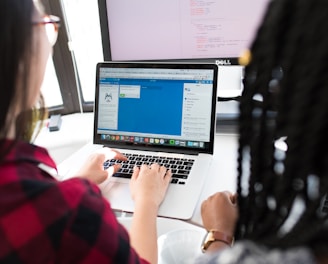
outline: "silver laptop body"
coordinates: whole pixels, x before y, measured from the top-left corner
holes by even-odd
[[[93,144],[117,149],[128,156],[130,161],[135,165],[142,165],[144,157],[150,158],[150,162],[157,162],[167,167],[172,165],[174,169],[173,178],[165,198],[159,209],[159,216],[186,220],[191,218],[198,200],[212,160],[214,147],[216,112],[216,100],[218,69],[215,64],[191,63],[104,62],[97,65],[94,116],[94,129]],[[123,163],[120,172],[101,185],[103,195],[108,198],[114,210],[134,212],[134,204],[130,196],[128,170]],[[109,165],[116,161],[108,161]]]

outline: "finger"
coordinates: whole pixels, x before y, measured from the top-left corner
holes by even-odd
[[[231,192],[226,190],[227,191],[223,191],[224,194],[230,198],[232,195],[232,193]]]
[[[229,191],[225,191],[223,192],[232,204],[235,205],[237,200],[236,199],[236,194],[233,194]]]
[[[158,163],[154,163],[150,165],[150,169],[151,168],[155,170],[159,170],[160,168],[159,164]]]
[[[167,171],[167,170],[164,166],[160,166],[158,169],[159,172],[162,177],[164,177]]]
[[[171,169],[167,170],[166,171],[166,172],[164,176],[164,178],[165,182],[170,183],[172,178],[172,173]]]
[[[115,173],[119,171],[121,169],[121,165],[119,164],[115,164],[111,166],[107,169],[109,175],[111,176]]]
[[[128,158],[118,151],[116,150],[112,150],[114,153],[115,154],[114,159],[125,161],[129,159]]]
[[[134,166],[132,175],[131,179],[135,180],[135,178],[136,180],[138,176],[140,171],[139,167],[135,166]]]
[[[223,194],[221,192],[217,192],[211,195],[207,198],[207,201],[210,201],[211,200],[216,198],[214,197],[218,197]]]
[[[237,193],[234,194],[230,197],[232,198],[230,198],[232,203],[235,204],[237,203]]]
[[[105,162],[107,160],[116,159],[127,160],[127,158],[122,154],[118,151],[107,147],[103,147],[103,148],[97,150],[95,153],[102,154],[105,156],[103,158]]]
[[[144,164],[143,163],[140,167],[140,171],[145,171],[149,170],[150,167],[148,165]]]
[[[232,202],[232,198],[233,194],[229,191],[223,191],[222,194],[231,202]]]

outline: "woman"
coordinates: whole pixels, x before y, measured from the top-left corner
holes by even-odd
[[[223,239],[208,246],[208,252],[217,252],[207,258],[208,263],[328,263],[328,213],[323,208],[328,189],[328,80],[328,19],[328,2],[323,0],[273,0],[270,5],[253,43],[250,52],[244,61],[247,65],[245,69],[244,89],[240,104],[238,178],[237,197],[228,192],[215,194],[202,204],[202,215],[205,227],[209,230],[216,229],[228,236],[235,237],[235,244],[230,248],[218,252],[219,249],[226,248],[229,241]]]
[[[125,229],[118,223],[108,203],[101,195],[96,183],[100,183],[120,168],[116,166],[104,171],[102,164],[105,160],[115,158],[125,160],[125,157],[116,151],[105,148],[100,153],[95,153],[80,171],[76,178],[61,182],[57,181],[43,169],[46,167],[55,168],[55,164],[48,154],[46,150],[29,143],[26,139],[30,133],[35,116],[43,117],[44,113],[32,109],[38,104],[41,110],[43,106],[40,90],[48,58],[55,40],[59,18],[44,15],[39,2],[31,0],[0,0],[0,7],[0,85],[1,89],[0,104],[0,249],[0,263],[157,263],[157,250],[156,217],[159,206],[164,198],[172,173],[157,164],[135,168],[131,182],[131,191],[135,204],[135,212],[129,236]]]

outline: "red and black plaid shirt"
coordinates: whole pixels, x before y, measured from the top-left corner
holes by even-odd
[[[45,149],[27,143],[19,142],[0,165],[0,263],[93,263],[97,264],[104,263],[148,263],[138,257],[137,253],[130,247],[128,233],[118,222],[108,203],[102,196],[98,187],[86,180],[75,178],[59,182],[38,166],[42,164],[52,168],[57,168]]]

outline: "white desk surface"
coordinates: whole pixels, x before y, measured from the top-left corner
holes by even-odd
[[[228,190],[235,193],[236,187],[237,163],[237,155],[238,137],[236,134],[228,133],[225,134],[221,133],[217,133],[215,139],[215,144],[213,161],[211,166],[199,200],[192,217],[187,223],[183,221],[174,219],[158,219],[159,230],[157,235],[160,235],[172,229],[178,229],[183,227],[188,228],[199,228],[196,226],[202,226],[202,221],[200,211],[202,201],[216,192]],[[73,176],[75,172],[80,168],[72,165],[77,164],[83,164],[83,162],[94,149],[93,143],[89,142],[75,153],[58,165],[58,169],[59,179],[64,179],[70,176]],[[118,217],[122,224],[129,228],[130,222],[122,217]]]

